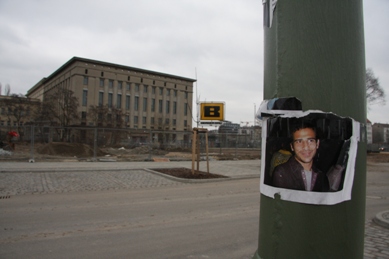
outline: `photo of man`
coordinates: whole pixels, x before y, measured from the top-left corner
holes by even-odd
[[[314,164],[314,159],[320,144],[320,140],[316,138],[316,131],[312,125],[307,124],[296,127],[292,133],[293,139],[290,145],[294,155],[290,157],[288,161],[276,167],[272,177],[272,184],[276,187],[298,190],[315,191],[328,191],[329,187],[328,181],[325,174],[318,169]]]
[[[351,128],[348,120],[338,119],[334,120],[332,115],[318,114],[312,114],[303,118],[273,118],[269,123],[269,129],[267,141],[267,173],[265,177],[265,183],[275,187],[294,190],[314,192],[336,192],[342,188],[342,181],[346,167],[350,142],[348,140],[351,134],[348,129]]]
[[[261,193],[269,197],[285,200],[310,204],[335,204],[350,199],[354,176],[355,160],[360,133],[360,124],[350,118],[343,118],[331,113],[315,112],[309,111],[305,112],[293,111],[289,114],[285,110],[286,114],[269,116],[264,119],[262,129],[262,150],[261,183],[260,187]]]

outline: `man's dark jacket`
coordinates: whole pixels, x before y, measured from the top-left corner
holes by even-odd
[[[293,155],[287,162],[276,167],[273,174],[272,179],[272,185],[275,187],[297,190],[305,190],[304,179],[303,181],[302,171],[304,170],[301,164],[296,160]],[[329,190],[329,184],[326,175],[313,165],[312,168],[312,180],[314,179],[314,175],[316,175],[316,181],[313,187],[312,191],[320,192],[324,192]]]

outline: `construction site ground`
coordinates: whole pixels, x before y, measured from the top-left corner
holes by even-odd
[[[54,142],[50,143],[34,143],[32,150],[30,143],[17,143],[14,152],[6,148],[0,151],[0,161],[29,161],[31,158],[38,162],[51,161],[49,162],[60,161],[86,161],[94,159],[101,160],[108,160],[120,162],[123,161],[146,161],[156,159],[164,159],[173,161],[188,160],[192,160],[192,152],[191,148],[184,149],[180,148],[170,148],[162,149],[152,148],[146,145],[133,148],[119,147],[98,147],[95,151],[93,146],[79,143]],[[260,159],[260,149],[244,148],[210,148],[208,151],[208,158],[218,160],[241,160]],[[201,149],[201,159],[206,159],[205,149]]]
[[[116,147],[98,147],[95,152],[93,146],[77,143],[54,142],[52,143],[35,143],[32,150],[30,143],[18,143],[14,151],[9,151],[9,149],[0,149],[0,161],[29,161],[31,158],[38,162],[73,161],[87,161],[92,159],[118,161],[116,162],[127,161],[147,161],[155,159],[163,159],[173,161],[188,160],[192,160],[192,152],[191,148],[185,149],[178,148],[162,149],[151,148],[146,145],[134,148]],[[260,149],[244,148],[210,148],[208,151],[208,158],[211,160],[241,160],[260,159]],[[389,152],[382,152],[380,153],[367,153],[367,163],[389,163]],[[206,159],[206,155],[203,149],[200,157],[202,160]]]

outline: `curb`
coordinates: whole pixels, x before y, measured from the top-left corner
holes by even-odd
[[[389,210],[378,213],[373,220],[373,222],[385,228],[388,228],[389,230]]]

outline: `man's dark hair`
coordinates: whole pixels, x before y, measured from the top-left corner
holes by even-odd
[[[300,119],[297,119],[293,122],[292,122],[290,130],[290,138],[292,142],[293,140],[293,134],[297,131],[303,129],[308,128],[312,129],[315,133],[316,139],[318,139],[316,128],[314,124],[310,121],[308,121]]]

